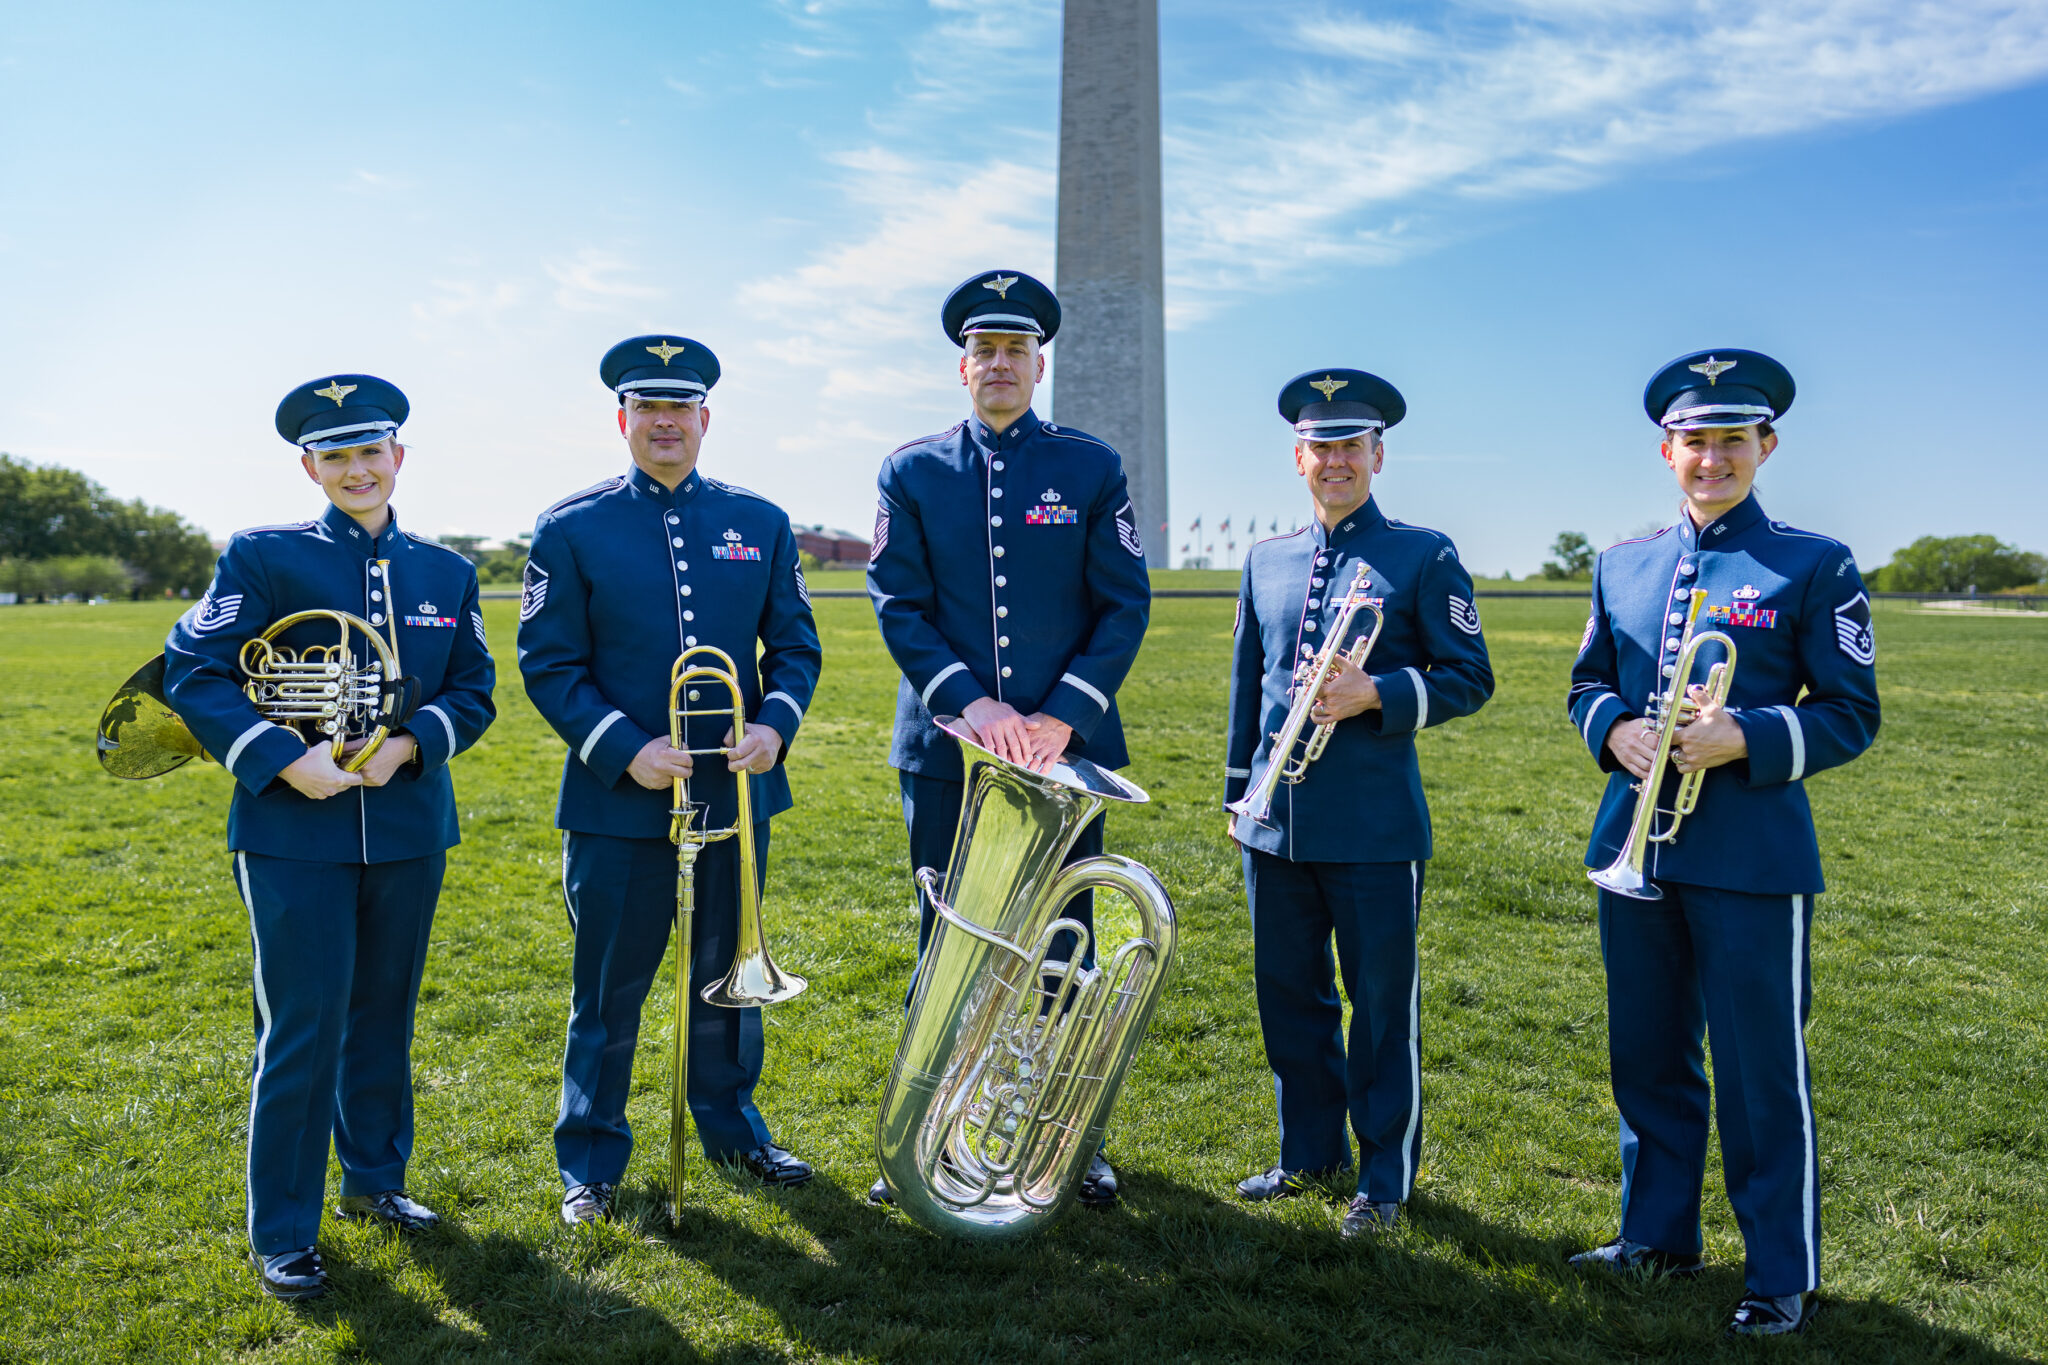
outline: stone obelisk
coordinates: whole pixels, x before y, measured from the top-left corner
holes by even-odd
[[[1166,456],[1158,0],[1065,0],[1061,82],[1056,285],[1063,316],[1055,347],[1054,421],[1097,435],[1121,452],[1149,565],[1167,566],[1168,481]]]

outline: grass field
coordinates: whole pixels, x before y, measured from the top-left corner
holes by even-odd
[[[1128,1195],[1116,1212],[1073,1211],[1045,1237],[1016,1246],[963,1248],[867,1206],[874,1104],[893,1051],[913,941],[902,829],[884,756],[895,680],[864,602],[820,601],[825,680],[790,764],[799,808],[777,822],[768,911],[777,953],[812,989],[771,1014],[763,1105],[781,1138],[821,1168],[810,1188],[773,1194],[695,1161],[681,1228],[665,1222],[665,1023],[645,1030],[631,1114],[641,1135],[616,1225],[576,1234],[559,1226],[550,1140],[570,961],[551,814],[562,748],[525,702],[512,661],[513,603],[486,604],[501,663],[500,722],[456,767],[466,841],[452,856],[421,1005],[414,1193],[447,1216],[444,1230],[413,1242],[329,1220],[322,1241],[340,1292],[300,1313],[265,1300],[242,1256],[242,1172],[251,1022],[248,935],[221,843],[228,779],[199,764],[150,784],[107,780],[93,762],[92,723],[111,688],[161,643],[171,605],[51,606],[0,611],[0,1361],[558,1361],[1383,1359],[1597,1361],[1754,1356],[1840,1361],[2031,1359],[2048,1354],[2048,953],[2048,621],[1878,613],[1885,730],[1870,755],[1811,784],[1833,882],[1814,927],[1817,1008],[1811,1031],[1824,1175],[1826,1309],[1807,1339],[1734,1347],[1716,1336],[1740,1289],[1740,1241],[1711,1171],[1707,1276],[1683,1286],[1582,1279],[1562,1257],[1613,1233],[1617,1176],[1592,895],[1578,862],[1598,783],[1560,707],[1583,605],[1491,599],[1484,606],[1500,687],[1488,709],[1422,739],[1439,843],[1424,913],[1425,1162],[1405,1230],[1383,1241],[1340,1242],[1337,1198],[1249,1209],[1228,1188],[1275,1154],[1272,1098],[1249,990],[1249,940],[1238,873],[1216,814],[1229,602],[1164,600],[1125,698],[1145,808],[1113,816],[1109,844],[1150,864],[1173,891],[1184,924],[1180,964],[1120,1106],[1113,1143]]]

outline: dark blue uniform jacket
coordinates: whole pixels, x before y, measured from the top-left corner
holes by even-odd
[[[900,770],[957,780],[963,775],[957,744],[934,726],[932,715],[957,715],[983,695],[1007,703],[1025,715],[1042,712],[1073,727],[1069,749],[1111,769],[1129,762],[1115,696],[1138,653],[1149,618],[1150,588],[1139,532],[1118,453],[1094,437],[1040,420],[1029,410],[998,436],[976,418],[896,450],[884,462],[878,479],[880,500],[867,580],[884,640],[902,674],[890,763]]]
[[[459,843],[460,831],[447,764],[454,755],[474,744],[494,719],[495,666],[486,645],[474,565],[455,551],[400,531],[395,515],[374,541],[350,515],[333,506],[313,521],[244,530],[230,538],[206,595],[173,626],[165,647],[167,699],[203,744],[237,779],[228,822],[231,849],[306,861],[378,863],[429,856]],[[293,732],[264,720],[243,691],[238,659],[243,644],[286,615],[313,608],[348,611],[388,633],[390,615],[396,612],[400,670],[418,680],[420,703],[402,726],[418,743],[418,762],[405,764],[385,787],[352,789],[320,802],[306,798],[278,779],[280,771],[306,753],[306,743]],[[286,632],[279,643],[294,648],[335,643],[335,628],[306,622]],[[372,572],[379,558],[389,559],[389,586]]]
[[[563,830],[643,838],[667,837],[671,792],[642,788],[626,771],[650,738],[667,736],[670,668],[686,645],[722,648],[737,664],[748,724],[766,724],[782,735],[785,758],[817,685],[822,655],[788,515],[763,497],[693,472],[672,492],[637,468],[565,499],[539,517],[531,547],[519,627],[520,665],[531,702],[568,745],[556,819]],[[709,803],[706,822],[723,828],[736,818],[736,785],[722,758],[699,755],[690,787],[692,801]],[[762,820],[793,805],[787,776],[779,759],[776,768],[750,779],[752,816]],[[696,718],[685,737],[690,748],[719,745],[730,718]],[[706,686],[692,706],[728,705],[724,689]]]
[[[1850,761],[1873,743],[1880,721],[1869,600],[1849,548],[1838,541],[1769,521],[1753,495],[1702,530],[1686,515],[1657,534],[1609,547],[1595,566],[1591,615],[1572,676],[1568,714],[1608,778],[1586,858],[1588,867],[1606,867],[1623,847],[1635,806],[1634,781],[1606,750],[1605,739],[1615,722],[1644,714],[1682,633],[1685,599],[1695,586],[1709,591],[1696,630],[1720,630],[1736,641],[1737,661],[1728,705],[1744,734],[1749,756],[1705,773],[1695,813],[1685,819],[1675,843],[1650,844],[1645,873],[1655,879],[1761,894],[1813,894],[1825,888],[1803,777]],[[1702,651],[1691,681],[1701,683],[1724,651],[1712,644]],[[1668,774],[1661,804],[1670,806],[1679,778]]]
[[[1369,862],[1425,860],[1432,855],[1431,827],[1414,744],[1416,731],[1476,712],[1492,694],[1493,678],[1468,575],[1447,536],[1386,518],[1372,498],[1351,517],[1330,531],[1319,524],[1257,543],[1248,553],[1240,589],[1230,692],[1225,803],[1239,800],[1272,760],[1272,734],[1282,728],[1291,705],[1294,668],[1312,652],[1320,652],[1359,560],[1371,566],[1367,597],[1380,599],[1385,625],[1365,665],[1380,691],[1381,707],[1338,722],[1323,753],[1299,785],[1280,785],[1269,825],[1238,818],[1236,835],[1244,845],[1296,861]],[[1345,647],[1371,629],[1370,613],[1359,612]]]

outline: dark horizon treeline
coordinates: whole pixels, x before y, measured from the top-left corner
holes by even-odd
[[[22,599],[60,597],[64,595],[150,597],[202,592],[211,578],[216,554],[208,537],[173,512],[135,500],[122,501],[84,474],[57,466],[34,466],[0,451],[0,592],[16,592]]]

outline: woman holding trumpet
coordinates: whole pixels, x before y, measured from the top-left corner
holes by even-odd
[[[1737,1336],[1797,1332],[1812,1318],[1819,1266],[1818,1156],[1804,1028],[1811,999],[1809,934],[1822,871],[1802,778],[1853,759],[1872,743],[1879,723],[1868,596],[1846,545],[1766,518],[1751,485],[1779,442],[1771,424],[1791,406],[1795,385],[1782,364],[1751,350],[1719,350],[1680,357],[1654,375],[1643,399],[1684,500],[1677,522],[1654,535],[1609,547],[1595,567],[1591,615],[1573,673],[1568,712],[1608,779],[1586,860],[1597,885],[1609,1008],[1609,1052],[1622,1158],[1622,1222],[1617,1238],[1572,1260],[1590,1268],[1690,1276],[1702,1269],[1700,1215],[1709,1104],[1703,1040],[1712,1035],[1726,1187],[1746,1244],[1746,1293],[1728,1328]]]
[[[1283,387],[1278,407],[1295,432],[1295,462],[1313,501],[1309,527],[1253,546],[1243,572],[1235,633],[1225,791],[1231,834],[1243,848],[1260,1017],[1279,1110],[1280,1162],[1236,1187],[1250,1201],[1287,1197],[1352,1164],[1344,1127],[1347,1114],[1360,1147],[1356,1191],[1342,1224],[1345,1236],[1392,1226],[1412,1188],[1421,1146],[1417,922],[1430,829],[1413,740],[1416,731],[1478,710],[1492,694],[1493,679],[1468,576],[1446,536],[1385,518],[1370,493],[1384,458],[1381,433],[1405,416],[1405,400],[1391,384],[1362,370],[1306,372]],[[1332,937],[1353,1014],[1347,1049],[1331,953]]]

